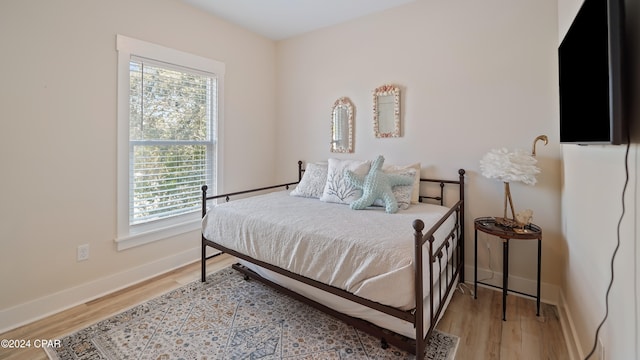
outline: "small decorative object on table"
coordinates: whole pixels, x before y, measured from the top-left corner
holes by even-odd
[[[530,225],[532,217],[533,217],[533,212],[531,209],[527,209],[520,212],[516,213],[515,218],[518,225],[519,226],[514,228],[514,231],[520,233],[527,233],[528,231],[527,226]]]
[[[505,227],[514,228],[518,227],[524,229],[525,225],[529,224],[533,215],[533,211],[529,209],[516,214],[513,203],[510,190],[510,182],[519,181],[529,185],[535,185],[536,181],[536,174],[540,173],[540,169],[536,166],[537,160],[534,158],[535,154],[535,145],[538,140],[548,141],[546,135],[540,135],[534,141],[531,155],[523,150],[518,149],[510,153],[506,148],[497,149],[493,149],[484,156],[480,162],[480,168],[483,176],[500,180],[504,182],[504,208],[503,217],[496,217],[496,223]],[[509,207],[511,211],[511,217],[507,217],[507,208]]]

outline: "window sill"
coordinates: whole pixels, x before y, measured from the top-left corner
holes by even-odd
[[[197,230],[201,229],[201,218],[187,221],[162,227],[158,227],[153,229],[139,232],[126,234],[122,236],[118,236],[115,240],[117,251],[120,251],[157,241],[180,235]]]

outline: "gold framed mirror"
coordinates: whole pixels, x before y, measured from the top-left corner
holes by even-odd
[[[396,137],[401,137],[400,120],[400,88],[394,85],[383,85],[373,90],[373,106],[374,128],[374,133],[377,138]]]
[[[331,119],[331,135],[330,152],[349,153],[353,152],[353,135],[354,109],[352,104],[349,99],[345,97],[340,97],[333,105]]]

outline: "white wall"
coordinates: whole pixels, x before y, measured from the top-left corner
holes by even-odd
[[[622,194],[626,178],[625,163],[626,146],[589,146],[563,145],[563,176],[562,203],[563,233],[568,246],[568,255],[563,284],[563,309],[568,315],[575,342],[573,352],[582,359],[590,352],[594,344],[596,329],[603,319],[606,311],[605,296],[611,277],[611,259],[618,243],[617,228],[622,212]],[[627,119],[631,122],[634,136],[629,154],[629,181],[624,199],[626,210],[620,229],[620,242],[614,265],[615,278],[609,296],[608,317],[601,330],[599,336],[607,359],[637,359],[640,355],[638,348],[638,305],[638,275],[637,262],[639,257],[637,225],[639,220],[638,205],[638,137],[640,110],[638,104],[640,78],[638,69],[640,24],[640,9],[636,1],[626,1],[627,20],[628,72],[625,77],[629,82]],[[582,1],[578,0],[559,0],[559,42],[566,32]]]
[[[336,157],[370,159],[382,153],[393,163],[422,162],[425,176],[455,177],[458,167],[467,169],[467,265],[473,265],[471,218],[501,213],[503,185],[479,175],[478,161],[491,147],[529,148],[536,135],[547,134],[551,144],[537,149],[542,172],[535,187],[513,183],[512,188],[516,209],[533,208],[535,222],[543,227],[543,298],[555,302],[554,288],[560,285],[580,354],[587,352],[596,326],[603,314],[609,257],[614,239],[610,230],[618,218],[620,188],[623,182],[623,147],[595,147],[559,146],[558,137],[557,43],[581,0],[554,0],[422,1],[276,43],[172,0],[88,2],[83,0],[33,1],[7,0],[0,2],[0,44],[3,50],[0,71],[0,156],[5,170],[0,179],[0,330],[122,286],[197,258],[198,232],[121,252],[115,251],[116,57],[114,36],[118,33],[219,60],[226,63],[224,183],[227,191],[295,178],[296,160],[317,161],[336,155],[328,152],[330,107],[339,96],[349,96],[356,106],[355,153]],[[636,277],[637,172],[638,148],[632,148],[631,186],[611,305],[612,311],[601,336],[610,359],[637,357],[637,325]],[[378,140],[372,135],[371,90],[387,82],[402,86],[403,138]],[[511,276],[530,284],[535,277],[534,244],[512,244]],[[91,260],[80,263],[75,262],[76,246],[85,242],[91,244]],[[480,266],[488,270],[488,253],[480,252]],[[495,254],[499,254],[499,242],[485,237]],[[492,256],[492,269],[501,268],[500,256]],[[636,14],[639,6],[626,1]],[[144,18],[153,7],[153,17]]]
[[[223,182],[227,191],[263,184],[274,181],[275,93],[275,43],[174,0],[122,0],[100,1],[68,0],[42,1],[3,0],[0,4],[0,150],[2,169],[0,185],[0,331],[45,314],[129,284],[199,258],[199,231],[120,252],[115,250],[116,218],[116,33],[218,60],[226,64],[225,91]],[[90,244],[90,260],[76,263],[76,246]]]
[[[555,0],[537,0],[521,1],[498,0],[480,1],[464,0],[460,1],[417,1],[404,6],[277,43],[278,99],[277,169],[282,181],[295,177],[295,160],[318,161],[332,156],[344,158],[371,159],[382,153],[389,163],[406,164],[419,161],[423,167],[422,175],[456,178],[458,168],[467,170],[467,265],[473,265],[472,219],[478,216],[501,216],[503,200],[503,184],[479,175],[479,160],[490,149],[500,147],[531,149],[534,137],[546,133],[551,141],[545,148],[540,143],[537,152],[542,173],[536,187],[513,183],[512,191],[517,212],[529,207],[534,210],[534,222],[544,228],[543,255],[543,297],[552,302],[556,300],[551,289],[560,284],[566,248],[560,228],[560,149],[558,138],[558,105],[556,41],[557,37],[557,5]],[[378,139],[373,136],[372,115],[372,90],[386,82],[401,86],[403,137],[395,139]],[[333,101],[342,96],[350,97],[355,107],[355,153],[346,155],[329,153],[330,112]],[[535,293],[536,261],[536,243],[512,242],[510,275],[523,281]],[[485,237],[492,247],[492,268],[501,269],[501,246],[497,239]],[[480,268],[489,269],[486,247],[481,248]]]

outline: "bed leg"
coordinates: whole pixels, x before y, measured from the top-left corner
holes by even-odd
[[[387,339],[382,338],[381,341],[381,348],[384,349],[388,349],[390,347],[387,341],[385,340]]]
[[[201,282],[206,282],[206,246],[204,242],[204,236],[202,237],[201,250]]]
[[[421,359],[425,359],[425,353],[426,347],[425,340],[423,339],[421,340],[416,340],[416,360]]]

